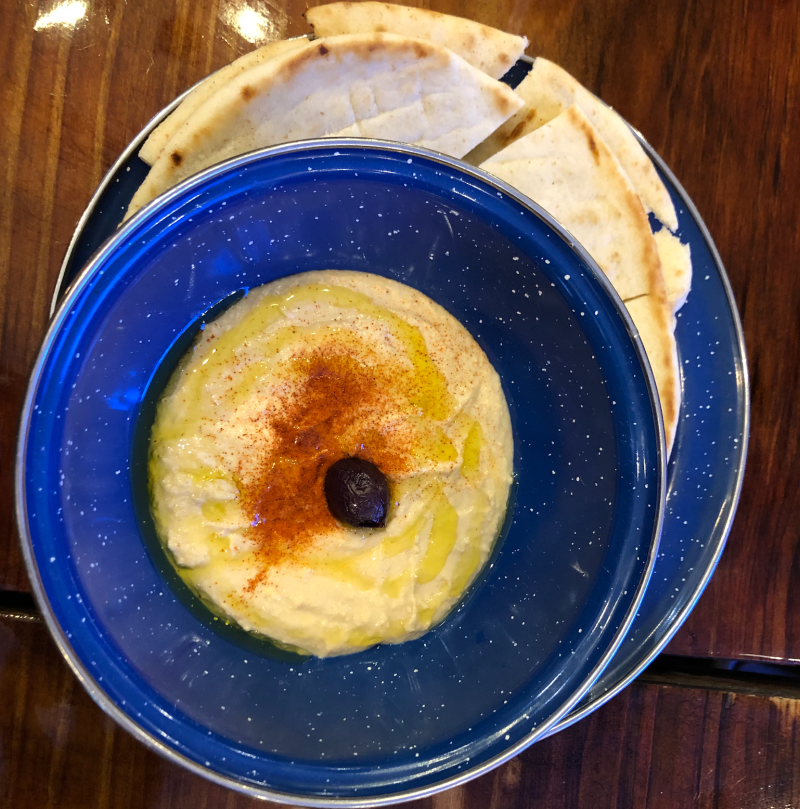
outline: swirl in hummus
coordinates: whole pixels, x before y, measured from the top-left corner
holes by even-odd
[[[149,471],[152,508],[158,532],[185,581],[241,627],[318,656],[351,653],[381,642],[397,643],[423,634],[451,610],[487,560],[504,518],[512,474],[512,438],[508,409],[497,373],[466,329],[440,306],[410,287],[367,273],[327,271],[298,274],[256,289],[205,328],[173,376],[159,405],[151,436]],[[376,465],[390,481],[390,507],[384,528],[355,528],[336,521],[328,509],[323,488],[326,469],[344,457],[360,457]]]

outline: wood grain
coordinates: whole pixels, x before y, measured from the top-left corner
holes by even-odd
[[[721,809],[800,806],[800,689],[795,686],[795,697],[726,690],[636,683],[586,720],[532,747],[502,767],[466,785],[429,799],[403,804],[409,809],[600,809],[607,807],[645,807],[663,809],[694,806]],[[0,620],[0,806],[70,809],[240,809],[265,805],[206,781],[153,754],[105,716],[84,691],[59,656],[42,623]]]
[[[499,0],[433,0],[425,6],[466,16],[530,36],[531,51],[559,62],[629,119],[666,159],[697,204],[718,245],[742,311],[752,373],[753,427],[748,470],[738,516],[724,557],[706,595],[670,648],[677,653],[800,661],[800,559],[796,526],[800,521],[797,375],[800,359],[800,276],[797,272],[800,169],[798,95],[800,83],[800,8],[799,4],[719,0],[643,4],[632,0]],[[14,527],[12,481],[15,435],[27,377],[46,326],[49,301],[62,257],[80,215],[102,175],[136,132],[169,100],[207,73],[264,40],[304,33],[303,0],[199,0],[139,1],[98,0],[74,26],[40,24],[59,4],[51,0],[0,0],[3,25],[0,34],[0,107],[5,115],[0,141],[0,318],[0,589],[28,590]],[[248,8],[255,28],[237,27]]]

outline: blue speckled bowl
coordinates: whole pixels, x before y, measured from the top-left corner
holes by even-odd
[[[18,519],[31,580],[51,630],[70,664],[101,706],[142,741],[201,774],[254,795],[313,805],[371,805],[422,796],[485,772],[545,734],[582,696],[608,663],[637,610],[655,559],[663,512],[663,434],[650,376],[622,306],[587,256],[548,216],[489,176],[424,150],[377,142],[328,140],[289,145],[245,156],[196,176],[155,202],[107,241],[70,289],[52,323],[31,379],[20,435],[17,474]],[[326,660],[288,656],[211,616],[170,572],[154,538],[143,489],[147,428],[155,400],[175,362],[202,323],[243,290],[298,271],[328,268],[375,272],[421,289],[462,321],[484,348],[503,379],[515,429],[515,498],[491,566],[446,621],[419,640]]]

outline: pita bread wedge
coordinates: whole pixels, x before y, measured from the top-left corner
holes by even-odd
[[[160,155],[131,201],[127,216],[181,180],[216,163],[254,149],[307,138],[341,136],[381,138],[415,144],[460,158],[521,107],[522,102],[506,85],[492,79],[444,47],[419,40],[385,34],[339,36],[313,41],[312,46],[278,56],[231,79],[191,114]]]
[[[658,231],[654,235],[662,265],[665,282],[667,298],[673,313],[677,312],[684,304],[691,289],[692,272],[691,253],[689,244],[682,244],[679,239],[664,228]]]
[[[390,33],[430,41],[448,48],[479,69],[496,79],[501,78],[515,63],[523,53],[529,42],[525,37],[512,35],[473,21],[432,11],[379,2],[337,2],[309,9],[303,14],[317,36],[324,37],[346,34],[365,33]]]
[[[623,299],[649,294],[664,284],[657,250],[647,218],[641,203],[616,158],[578,106],[573,106],[549,123],[518,140],[482,164],[483,168],[517,188],[540,204],[568,229],[591,254]]]
[[[282,54],[303,47],[307,47],[310,43],[306,37],[289,40],[282,40],[270,43],[244,55],[210,75],[196,86],[170,115],[152,132],[139,151],[139,157],[151,167],[172,136],[195,110],[228,81],[250,68],[254,67]]]
[[[679,225],[670,195],[657,173],[654,166],[628,125],[618,114],[585,88],[563,69],[545,59],[538,57],[529,73],[514,90],[525,102],[525,106],[471,153],[465,159],[474,165],[478,165],[519,138],[547,123],[574,104],[578,105],[594,127],[598,130],[623,167],[646,210],[650,211],[672,231]]]
[[[681,401],[680,375],[676,343],[673,335],[671,310],[662,299],[654,295],[648,295],[626,302],[625,305],[638,331],[654,376],[661,406],[666,437],[667,453],[671,453],[677,428]]]
[[[667,299],[658,251],[643,207],[617,159],[577,105],[573,105],[548,123],[517,140],[480,166],[513,186],[545,208],[587,249],[623,300],[631,300],[631,313],[640,331],[645,349],[651,361],[663,411],[668,444],[671,449],[677,422],[681,394],[677,374],[677,351],[671,327],[672,313]]]

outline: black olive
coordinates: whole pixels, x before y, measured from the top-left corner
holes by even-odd
[[[354,457],[340,459],[328,469],[325,479],[325,494],[330,511],[335,518],[350,525],[358,527],[383,527],[385,523],[389,499],[389,488],[387,479],[375,465],[368,461]]]

